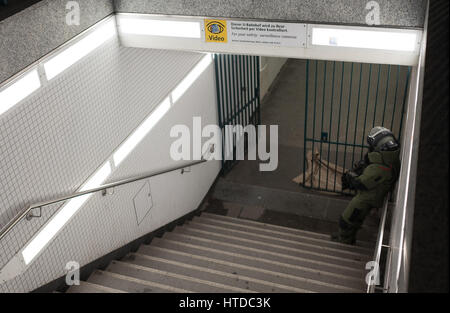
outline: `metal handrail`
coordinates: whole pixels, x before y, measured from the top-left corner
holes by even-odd
[[[178,166],[160,170],[144,174],[102,185],[101,186],[83,191],[79,191],[66,196],[62,196],[51,200],[35,203],[30,205],[25,209],[19,213],[7,224],[0,230],[0,241],[24,218],[34,209],[41,208],[45,206],[68,200],[88,194],[94,193],[100,191],[106,192],[108,189],[127,184],[148,178],[174,171],[197,165],[209,161],[202,156],[201,160],[189,162]],[[214,152],[214,145],[211,146],[210,153]]]
[[[373,259],[378,266],[378,271],[377,275],[379,275],[380,271],[380,266],[379,268],[381,254],[381,250],[383,246],[383,242],[384,236],[385,226],[387,215],[387,210],[390,197],[390,192],[386,197],[384,203],[382,207],[382,213],[379,226],[379,230],[376,244],[375,248],[376,247],[374,255],[374,259]],[[375,284],[368,284],[367,291],[367,293],[373,293],[376,288],[377,288]]]

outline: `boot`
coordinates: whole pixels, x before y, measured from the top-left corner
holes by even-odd
[[[339,232],[336,232],[331,234],[331,240],[336,242],[340,242],[346,244],[354,245],[356,242],[356,234],[358,229],[354,226],[348,223],[341,217],[340,216],[339,225]]]

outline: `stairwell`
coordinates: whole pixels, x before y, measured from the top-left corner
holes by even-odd
[[[191,220],[158,238],[154,238],[149,245],[144,244],[135,252],[129,254],[120,260],[112,261],[106,269],[94,271],[87,280],[69,288],[67,293],[98,292],[136,292],[140,293],[157,292],[246,293],[262,292],[267,293],[275,292],[318,293],[350,293],[365,292],[365,265],[372,257],[372,244],[359,241],[357,247],[329,241],[329,235],[203,212],[200,216],[196,216]]]

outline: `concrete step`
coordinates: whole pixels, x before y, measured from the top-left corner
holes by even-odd
[[[289,267],[296,266],[307,269],[323,271],[352,277],[360,279],[364,279],[364,269],[359,267],[352,267],[329,263],[324,261],[312,260],[307,258],[282,254],[269,250],[247,247],[240,245],[212,240],[194,236],[189,236],[185,234],[167,233],[163,239],[153,238],[152,245],[191,253],[197,255],[208,256],[213,252],[219,252],[233,256],[236,254],[258,259],[262,262],[266,261],[272,264],[285,264]]]
[[[371,249],[364,247],[349,245],[331,241],[329,238],[318,238],[307,232],[300,234],[295,234],[280,230],[267,229],[258,225],[244,225],[231,220],[225,220],[216,218],[212,218],[205,214],[201,216],[197,216],[191,221],[208,225],[222,227],[231,230],[250,232],[256,235],[262,235],[284,240],[289,240],[297,242],[316,245],[343,250],[344,251],[354,252],[371,256],[375,252]]]
[[[270,224],[255,221],[241,218],[236,218],[222,215],[207,213],[209,212],[203,212],[200,216],[206,218],[233,223],[237,225],[255,227],[263,230],[270,231],[280,232],[286,235],[292,235],[305,236],[311,238],[328,241],[330,240],[330,234],[325,234],[292,228]],[[369,250],[373,250],[375,244],[374,243],[362,241],[358,240],[357,245],[355,246],[346,245],[352,247],[357,247],[368,248]]]
[[[294,248],[307,251],[311,251],[323,254],[327,254],[340,257],[361,260],[368,260],[372,258],[367,252],[363,253],[357,251],[353,251],[349,249],[344,249],[340,246],[328,245],[332,241],[320,242],[316,242],[314,243],[296,240],[291,238],[288,239],[284,238],[279,238],[266,234],[256,234],[252,229],[245,230],[228,227],[228,225],[214,225],[203,222],[198,223],[195,219],[194,221],[189,221],[185,223],[184,227],[193,229],[202,230],[235,237],[240,237],[265,243],[273,244],[284,247]]]
[[[178,274],[196,278],[211,282],[232,286],[257,292],[262,292],[266,293],[273,292],[282,293],[295,292],[300,293],[311,292],[310,290],[302,289],[303,286],[290,286],[275,282],[266,281],[258,277],[248,276],[241,272],[239,274],[234,271],[222,271],[213,267],[204,267],[174,259],[158,257],[154,255],[135,253],[129,255],[122,260],[124,262]],[[322,290],[337,290],[330,288],[322,288]]]
[[[123,293],[123,291],[105,286],[101,284],[97,284],[90,282],[80,281],[80,285],[74,285],[69,288],[66,292],[67,293]]]
[[[104,286],[125,292],[138,293],[154,293],[187,292],[189,291],[179,288],[175,288],[156,282],[146,281],[138,278],[107,271],[96,270],[89,278],[88,281],[89,282]]]
[[[215,241],[227,244],[233,244],[241,246],[246,249],[250,248],[275,252],[281,255],[286,255],[299,257],[311,260],[312,261],[321,261],[327,263],[345,266],[353,268],[364,268],[367,261],[365,258],[355,256],[349,257],[334,256],[327,250],[318,252],[311,249],[306,250],[306,249],[293,248],[270,243],[263,242],[253,239],[248,239],[242,236],[234,236],[226,234],[220,234],[216,232],[205,231],[188,227],[181,227],[177,226],[172,233],[166,233],[164,238],[178,234],[186,236],[181,240],[191,240],[192,237]]]
[[[107,271],[113,273],[118,274],[153,284],[157,283],[157,284],[173,289],[193,292],[208,293],[253,292],[251,290],[223,284],[212,281],[164,270],[161,270],[148,264],[145,266],[119,261],[114,261],[108,266]],[[137,292],[144,292],[143,287],[142,290]]]
[[[183,264],[189,264],[204,269],[218,270],[227,273],[259,279],[267,282],[284,285],[311,291],[322,292],[357,292],[364,290],[365,286],[362,280],[355,278],[316,270],[306,269],[299,266],[291,266],[277,262],[272,262],[265,260],[262,261],[257,258],[236,254],[224,253],[220,251],[210,250],[208,256],[204,256],[167,248],[158,247],[154,245],[142,245],[138,251],[139,254],[150,256],[150,257],[179,262]],[[260,292],[278,292],[276,286],[274,290],[262,291]]]
[[[213,190],[212,197],[218,200],[250,206],[263,208],[263,209],[313,218],[326,221],[337,222],[341,214],[349,203],[350,198],[338,196],[331,196],[316,192],[296,186],[292,183],[294,190],[286,190],[288,189],[272,186],[263,186],[258,182],[246,182],[231,180],[227,178],[219,178],[216,183]],[[363,226],[370,229],[375,221],[369,216]],[[262,176],[260,179],[265,180]]]

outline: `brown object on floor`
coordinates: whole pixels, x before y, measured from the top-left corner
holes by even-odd
[[[334,190],[337,192],[342,190],[341,179],[343,174],[345,170],[341,167],[337,165],[327,161],[321,160],[319,152],[316,149],[313,156],[312,150],[308,150],[306,156],[306,172],[292,179],[296,184],[300,184],[308,188]],[[335,194],[335,192],[323,192],[330,194]]]

